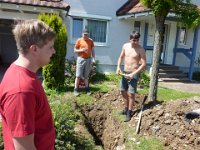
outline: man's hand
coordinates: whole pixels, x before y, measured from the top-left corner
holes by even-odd
[[[88,53],[87,52],[87,48],[82,48],[82,52]]]
[[[129,80],[130,80],[136,75],[132,73],[128,74],[126,74],[123,76]]]
[[[125,74],[121,72],[120,71],[119,75],[123,76],[127,75]]]
[[[17,137],[13,137],[13,142],[15,150],[36,150],[36,148],[34,142],[34,134],[29,134],[31,135],[28,135],[24,137],[19,137],[21,138]]]
[[[95,58],[92,58],[92,63],[95,64],[96,60],[95,62]]]
[[[121,71],[122,70],[118,67],[116,71],[117,76],[118,75],[122,74]]]

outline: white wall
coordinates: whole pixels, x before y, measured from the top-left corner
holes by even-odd
[[[123,4],[127,2],[126,0],[107,0],[103,1],[95,0],[65,0],[71,6],[69,15],[74,13],[82,15],[84,14],[90,15],[94,15],[108,17],[112,17],[109,23],[109,27],[108,44],[105,46],[101,46],[95,45],[96,58],[101,66],[101,70],[99,71],[108,72],[116,69],[116,65],[118,57],[121,51],[122,46],[124,43],[129,41],[129,36],[130,32],[134,30],[134,21],[138,18],[118,19],[116,16],[116,12]],[[166,21],[166,24],[168,24],[168,36],[166,48],[165,64],[172,64],[173,58],[173,52],[175,44],[177,28],[177,23],[174,21]],[[176,65],[180,66],[184,66],[188,67],[189,62],[187,58],[182,54],[176,56]],[[68,50],[67,54],[67,58],[69,59],[77,56],[73,51],[74,44],[69,38],[67,45]],[[144,36],[145,22],[153,22],[152,17],[150,20],[146,19],[141,20],[141,32],[140,44],[143,45]],[[188,33],[187,42],[188,43],[184,48],[188,48],[192,47],[193,32],[191,29]],[[71,21],[69,16],[66,20],[67,25],[68,37],[70,37],[71,27],[70,21]],[[147,54],[147,63],[151,63],[152,56],[152,52],[150,50]],[[198,37],[198,45],[197,50],[200,54],[200,40]],[[192,0],[196,4],[200,5],[200,0]]]
[[[192,0],[192,4],[193,3],[199,6],[200,4],[200,0]]]
[[[165,55],[167,56],[165,56],[166,60],[166,64],[172,64],[173,62],[173,51],[175,46],[175,42],[177,29],[177,23],[175,22],[171,22],[167,21],[166,23],[167,23],[169,28],[168,31],[168,36],[167,47]]]
[[[85,14],[102,16],[111,17],[108,30],[109,31],[108,38],[108,45],[104,46],[101,46],[95,45],[95,48],[96,58],[102,66],[100,71],[106,72],[111,70],[115,70],[116,69],[115,65],[117,64],[117,60],[121,51],[122,46],[125,42],[129,41],[129,36],[131,31],[133,31],[133,26],[131,21],[125,20],[119,20],[116,15],[116,11],[127,1],[125,0],[106,0],[102,2],[103,1],[95,0],[67,0],[66,2],[71,6],[70,11],[71,14],[76,13]],[[76,55],[73,51],[74,43],[71,43],[69,38],[69,41],[67,45],[68,50],[67,54],[67,58],[76,57]],[[71,31],[70,24],[70,17],[68,17],[66,21],[67,23],[67,27],[68,33],[69,35]]]

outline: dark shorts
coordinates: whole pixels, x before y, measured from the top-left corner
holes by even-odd
[[[84,79],[88,79],[89,74],[91,70],[91,58],[87,58],[87,59],[79,57],[77,58],[76,71],[76,77],[78,77]]]
[[[132,94],[135,94],[136,92],[138,78],[138,74],[136,74],[135,77],[130,80],[129,80],[123,76],[122,77],[121,81],[120,82],[120,91],[127,91]]]

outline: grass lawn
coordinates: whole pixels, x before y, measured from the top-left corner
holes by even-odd
[[[196,96],[200,96],[200,94],[196,94],[184,92],[177,91],[172,89],[170,89],[163,87],[158,87],[158,91],[157,96],[158,101],[167,101],[179,99],[192,97]],[[146,88],[144,89],[140,89],[139,88],[138,93],[143,94],[148,94],[149,90],[150,89]]]
[[[58,125],[63,123],[64,121],[66,124],[66,128],[65,126],[61,126],[62,128],[59,128],[60,134],[62,136],[65,132],[69,132],[65,134],[69,136],[68,138],[67,136],[67,143],[70,147],[76,147],[76,149],[79,145],[84,147],[87,145],[88,149],[90,149],[92,144],[93,146],[94,144],[89,138],[88,141],[84,137],[84,140],[79,139],[75,136],[72,134],[74,133],[73,128],[75,123],[79,117],[81,116],[77,117],[80,112],[79,113],[77,109],[73,110],[73,105],[69,103],[72,102],[76,102],[79,106],[83,106],[83,105],[96,103],[94,98],[85,94],[82,94],[78,97],[74,97],[73,94],[73,85],[65,89],[65,92],[62,92],[58,93],[54,91],[50,91],[47,93],[50,93],[49,99],[51,100],[51,104],[56,106],[52,106],[52,108],[54,108],[53,112],[54,118]],[[139,136],[134,134],[134,131],[129,131],[134,129],[127,127],[124,128],[127,129],[127,136],[128,140],[125,141],[126,148],[138,150],[161,150],[165,149],[161,142],[157,139],[148,137]],[[109,75],[99,76],[98,77],[98,82],[94,82],[95,80],[90,84],[91,90],[93,93],[98,92],[102,93],[106,93],[113,89],[113,88],[118,89],[119,89],[119,82],[121,77],[114,74]],[[168,101],[196,96],[200,96],[200,94],[194,94],[183,92],[177,91],[170,89],[162,87],[158,87],[158,94],[157,92],[158,101]],[[143,88],[145,89],[138,89],[138,93],[141,94],[148,94],[149,89],[147,88]],[[62,129],[64,127],[68,130],[63,133]],[[65,107],[61,108],[63,107],[58,107],[59,103]],[[62,137],[63,143],[66,139],[66,138]],[[67,115],[66,119],[61,120],[61,115],[64,119]],[[70,129],[68,126],[69,122],[71,124]],[[58,143],[58,146],[62,145]],[[55,97],[53,96],[51,95],[55,95]],[[57,118],[55,117],[58,116]],[[69,140],[72,139],[71,141]],[[72,145],[74,144],[75,146]]]

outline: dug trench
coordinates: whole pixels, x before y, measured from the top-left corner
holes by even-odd
[[[165,149],[182,150],[198,150],[200,145],[200,118],[193,119],[189,122],[185,120],[184,116],[185,112],[191,111],[193,109],[200,107],[200,97],[193,97],[186,99],[182,99],[174,101],[159,103],[150,103],[146,102],[145,105],[141,123],[139,136],[150,137],[155,137],[161,141]],[[142,95],[136,94],[136,100],[135,105],[134,114],[130,122],[126,123],[123,122],[123,116],[117,114],[123,107],[123,100],[118,90],[113,90],[108,93],[94,93],[93,96],[95,99],[95,103],[91,105],[86,105],[80,107],[82,113],[84,117],[84,124],[87,129],[91,135],[94,139],[96,144],[100,146],[106,150],[122,150],[131,149],[126,147],[126,143],[130,141],[136,144],[139,142],[134,140],[136,136],[135,130],[137,125],[137,119],[139,115],[142,99],[145,97]],[[127,128],[133,128],[132,133],[127,133]],[[75,129],[80,133],[81,131],[80,126]]]

